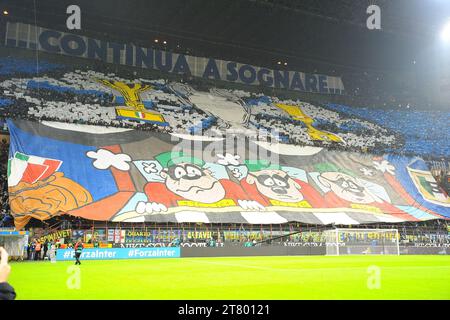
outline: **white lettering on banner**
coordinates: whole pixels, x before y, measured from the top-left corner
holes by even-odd
[[[170,257],[174,255],[174,252],[163,249],[164,250],[156,250],[148,251],[136,249],[135,250],[131,250],[129,253],[129,257],[153,257],[157,256],[159,257],[164,256],[168,256]]]
[[[332,76],[305,73],[296,71],[276,70],[228,61],[218,60],[210,58],[196,57],[173,53],[150,48],[143,48],[128,44],[121,44],[94,39],[82,36],[25,24],[8,22],[5,40],[5,45],[43,51],[52,53],[99,60],[105,62],[159,70],[165,72],[180,74],[189,74],[195,77],[239,83],[284,89],[296,91],[313,92],[324,94],[343,94],[345,90],[341,78]],[[38,34],[38,43],[34,43],[35,39],[34,33]],[[27,36],[18,38],[18,34]]]
[[[156,247],[169,247],[173,246],[169,243],[125,243],[123,244],[119,244],[118,243],[117,248],[144,248],[149,247],[147,248]],[[207,247],[207,243],[203,242],[198,242],[200,243],[182,243],[178,246],[183,247]],[[223,243],[221,243],[220,246],[223,246]]]
[[[95,250],[97,251],[87,252],[83,252],[81,256],[82,260],[84,258],[113,258],[116,256],[116,252],[114,251],[109,251],[105,250],[103,251]]]

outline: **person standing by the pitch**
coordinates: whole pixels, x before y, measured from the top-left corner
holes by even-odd
[[[82,251],[84,248],[84,247],[80,239],[79,239],[75,245],[74,248],[75,252],[75,256],[76,260],[75,265],[81,265],[80,259]]]

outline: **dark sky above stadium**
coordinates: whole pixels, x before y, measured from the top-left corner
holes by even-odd
[[[71,4],[78,4],[82,11],[82,33],[96,33],[123,41],[149,46],[155,45],[154,39],[159,39],[159,45],[175,51],[189,49],[192,54],[209,56],[261,65],[274,66],[278,61],[287,62],[289,68],[296,67],[306,71],[330,72],[334,70],[339,73],[342,68],[390,71],[426,67],[431,55],[438,49],[438,34],[445,21],[450,18],[450,0],[163,0],[1,0],[1,6],[10,12],[8,19],[31,22],[64,30],[66,17],[65,8]],[[366,27],[366,9],[371,3],[381,6],[381,31],[369,31]]]

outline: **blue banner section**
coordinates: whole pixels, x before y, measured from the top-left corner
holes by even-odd
[[[450,155],[450,143],[445,143],[450,140],[450,131],[448,128],[450,121],[450,112],[445,112],[433,113],[426,111],[421,111],[413,110],[406,112],[403,110],[388,110],[367,108],[359,108],[331,103],[327,105],[329,109],[351,117],[355,117],[373,122],[385,128],[388,128],[404,136],[405,144],[402,150],[407,153],[426,155],[432,154],[444,157]],[[351,124],[352,131],[356,131],[358,128]],[[392,150],[386,149],[386,153],[394,152],[398,150]]]
[[[117,187],[114,181],[113,176],[110,172],[103,170],[98,170],[91,165],[92,159],[86,157],[86,153],[97,149],[93,146],[78,144],[70,144],[70,149],[67,149],[68,145],[64,142],[54,139],[37,136],[23,131],[18,128],[10,121],[7,121],[11,138],[14,142],[10,144],[10,155],[18,154],[30,151],[33,154],[39,154],[48,159],[58,159],[61,163],[59,170],[64,173],[65,177],[74,181],[78,181],[89,189],[90,197],[96,200],[106,197],[117,191]],[[105,181],[105,184],[99,185],[97,181]]]
[[[16,74],[14,75],[21,74],[26,75],[33,74],[37,74],[45,72],[57,70],[63,68],[63,65],[61,65],[44,61],[39,61],[39,65],[33,60],[22,59],[15,57],[2,57],[0,60],[0,75],[4,76],[11,75]]]
[[[103,260],[126,259],[139,259],[162,258],[180,258],[180,247],[172,247],[170,248],[100,248],[84,249],[79,260]],[[73,260],[75,252],[73,249],[57,249],[56,259],[60,261]]]
[[[40,82],[32,80],[30,80],[27,84],[27,88],[28,90],[37,89],[44,89],[54,91],[60,93],[66,93],[66,92],[78,95],[84,95],[82,94],[99,96],[101,97],[108,96],[108,94],[104,92],[96,90],[84,90],[76,89],[69,87],[65,87],[51,84],[47,81]],[[112,97],[109,98],[112,99]],[[1,104],[1,99],[0,102]]]

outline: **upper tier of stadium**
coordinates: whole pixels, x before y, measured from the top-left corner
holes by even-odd
[[[172,77],[154,73],[138,74],[134,68],[116,67],[107,64],[87,65],[65,61],[56,63],[44,58],[39,59],[38,75],[35,60],[4,55],[0,59],[0,121],[9,118],[55,121],[142,129],[194,135],[204,135],[215,136],[232,132],[255,136],[261,139],[289,144],[377,154],[396,154],[436,159],[450,156],[450,132],[448,128],[450,112],[442,111],[424,111],[394,108],[379,109],[338,104],[306,101],[294,93],[281,94],[258,87],[249,88],[235,84],[226,86],[184,76]]]

